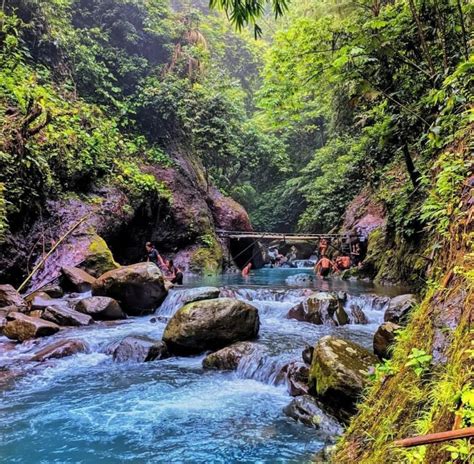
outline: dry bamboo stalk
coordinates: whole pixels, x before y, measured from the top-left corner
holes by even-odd
[[[394,442],[394,446],[401,447],[411,447],[429,444],[439,443],[456,439],[460,439],[465,438],[474,437],[474,427],[466,427],[468,428],[457,429],[444,432],[435,433],[413,437],[404,439],[398,440]]]
[[[84,216],[69,229],[55,244],[51,249],[44,257],[34,268],[31,272],[18,288],[17,291],[20,292],[25,286],[33,276],[43,265],[52,253],[58,248],[61,243],[89,217],[92,213],[89,213]]]

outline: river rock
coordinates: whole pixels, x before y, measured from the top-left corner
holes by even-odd
[[[163,338],[172,352],[186,354],[198,353],[207,350],[217,350],[238,341],[244,341],[256,338],[259,330],[259,316],[256,308],[242,301],[228,298],[217,298],[217,299],[197,301],[186,305],[177,311],[167,324]]]
[[[374,353],[381,359],[388,359],[391,357],[391,353],[389,349],[395,340],[395,331],[402,328],[401,326],[391,322],[385,322],[380,325],[374,335],[373,344]]]
[[[124,319],[127,317],[118,302],[112,298],[99,296],[90,297],[80,300],[75,307],[75,310],[79,312],[90,316],[95,320],[99,320],[103,321],[108,320],[113,320]]]
[[[61,340],[45,347],[39,351],[32,357],[31,361],[42,362],[51,359],[61,358],[69,356],[87,351],[87,346],[83,341],[77,340]]]
[[[8,284],[0,285],[0,308],[3,307],[13,306],[20,307],[25,307],[26,303],[19,293],[16,291],[14,287]]]
[[[83,293],[84,292],[90,291],[95,280],[95,278],[83,270],[75,267],[63,267],[61,271],[63,278],[63,283],[64,287],[70,291],[75,292]]]
[[[238,342],[208,355],[203,361],[203,368],[207,369],[226,370],[236,370],[242,358],[251,354],[260,348],[260,346],[252,342]]]
[[[64,291],[60,285],[51,283],[53,284],[51,284],[47,285],[40,290],[45,293],[49,296],[54,299],[61,298],[64,296]]]
[[[185,305],[192,302],[198,301],[218,298],[220,294],[220,289],[216,287],[207,286],[209,287],[201,287],[190,289],[185,291],[185,295],[182,301],[182,304]]]
[[[154,340],[147,337],[137,336],[129,336],[121,341],[110,350],[114,361],[119,362],[133,361],[136,362],[147,362],[167,358],[169,355],[166,344],[163,342],[158,340]]]
[[[305,363],[311,366],[314,349],[314,347],[309,345],[308,345],[303,349],[302,354],[302,358]]]
[[[350,310],[350,316],[352,323],[357,324],[365,325],[369,322],[367,317],[362,309],[357,305],[351,305]]]
[[[297,396],[291,403],[282,410],[289,417],[307,426],[322,430],[330,436],[334,437],[342,434],[343,430],[337,420],[331,417],[322,410],[320,404],[312,397],[308,395]]]
[[[323,403],[328,410],[340,420],[347,421],[355,411],[355,404],[367,383],[369,369],[378,362],[376,357],[366,349],[350,341],[332,336],[325,336],[316,343],[309,375],[309,387]]]
[[[161,303],[165,299],[167,292],[165,288],[163,275],[160,270],[155,264],[149,262],[145,262],[119,268],[108,272],[99,277],[94,283],[92,287],[92,292],[94,296],[107,296],[118,300],[121,306],[126,313],[130,315],[139,315],[152,313]]]
[[[48,306],[43,312],[41,318],[48,321],[55,323],[61,326],[84,326],[92,324],[94,322],[92,318],[88,315],[67,307],[65,306]]]
[[[308,393],[308,385],[309,367],[304,363],[295,361],[285,365],[281,370],[278,376],[278,381],[282,378],[284,379],[287,386],[288,393],[292,396],[304,395]]]
[[[25,300],[27,303],[30,311],[42,311],[48,306],[53,305],[53,300],[47,293],[40,291],[36,291],[27,296]]]
[[[9,338],[15,340],[22,342],[29,339],[47,336],[51,335],[59,331],[60,327],[56,324],[37,318],[30,317],[18,312],[8,314],[7,318],[7,322],[3,330],[3,334]]]
[[[409,313],[416,303],[417,303],[415,295],[411,294],[403,294],[405,295],[400,295],[391,299],[387,310],[384,315],[384,321],[404,325],[407,321],[407,317]]]
[[[290,309],[288,314],[288,318],[308,322],[319,325],[334,325],[338,326],[348,324],[349,322],[349,318],[343,307],[342,302],[338,299],[336,295],[330,293],[318,292],[308,297],[307,299]]]

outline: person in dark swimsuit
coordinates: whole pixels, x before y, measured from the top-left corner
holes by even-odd
[[[169,260],[167,266],[167,270],[168,274],[167,278],[169,279],[171,283],[179,285],[183,285],[183,274],[181,270],[177,267],[174,264],[173,260]]]
[[[149,262],[154,262],[152,263],[156,264],[159,268],[161,264],[162,266],[163,260],[154,246],[151,242],[147,242],[145,246],[146,253],[145,258],[145,260]]]

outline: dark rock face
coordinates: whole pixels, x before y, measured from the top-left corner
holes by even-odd
[[[92,292],[94,296],[107,296],[116,299],[127,314],[132,315],[139,315],[152,313],[161,303],[165,298],[167,294],[164,283],[164,279],[160,270],[154,263],[145,262],[124,267],[105,273],[95,281],[92,287]]]
[[[260,323],[257,308],[238,300],[227,298],[218,298],[210,300],[204,300],[188,304],[178,310],[168,323],[164,333],[163,338],[171,351],[178,354],[188,354],[197,353],[207,350],[216,350],[238,341],[244,341],[253,339],[257,337]]]
[[[411,294],[406,294],[404,295],[400,295],[391,299],[388,308],[385,313],[384,318],[384,322],[392,322],[396,324],[404,325],[406,322],[408,314],[417,302],[415,295]]]
[[[336,420],[325,413],[321,408],[320,404],[312,397],[308,395],[303,395],[292,400],[290,404],[283,409],[283,411],[286,415],[299,422],[309,427],[322,430],[330,436],[337,436],[342,434],[343,430],[340,424]]]
[[[75,308],[76,311],[90,316],[95,320],[112,320],[125,319],[126,315],[117,301],[108,297],[89,297],[78,302]]]
[[[3,329],[3,334],[9,338],[15,340],[22,342],[29,339],[43,337],[52,335],[60,330],[59,326],[53,323],[37,318],[30,317],[20,313],[10,313],[7,317],[7,322]]]
[[[73,292],[78,292],[80,293],[90,291],[95,280],[95,278],[83,270],[78,268],[72,267],[63,267],[61,271],[62,272],[63,280],[64,287]]]
[[[45,347],[39,351],[32,357],[31,361],[42,362],[51,359],[61,358],[88,351],[85,343],[79,340],[61,340],[57,342],[52,344]]]
[[[208,355],[203,361],[203,368],[207,369],[224,370],[236,370],[242,358],[251,354],[259,349],[259,345],[251,342],[238,342]]]
[[[84,326],[89,325],[93,323],[93,319],[88,315],[77,311],[72,309],[65,306],[48,306],[43,312],[41,318],[48,321],[52,322],[61,326]]]
[[[21,296],[15,289],[12,285],[7,284],[5,285],[0,285],[0,307],[15,306],[19,307],[26,306],[25,302]]]
[[[169,357],[169,354],[165,342],[155,340],[145,337],[131,336],[125,338],[114,347],[111,351],[114,361],[119,362],[133,361],[134,362],[147,362],[162,359]]]
[[[41,291],[45,293],[54,299],[61,298],[64,296],[64,291],[60,285],[57,285],[52,283],[42,288]]]
[[[302,352],[302,358],[305,363],[309,365],[311,365],[313,356],[314,348],[313,346],[307,345]]]
[[[336,326],[348,324],[349,322],[349,318],[343,307],[341,302],[335,295],[327,293],[319,292],[310,296],[305,300],[289,310],[288,318],[308,322],[319,325],[332,325]]]
[[[350,309],[350,313],[351,321],[355,324],[359,324],[363,325],[368,324],[368,320],[367,317],[361,308],[357,305],[351,305]]]
[[[402,328],[400,325],[395,324],[391,322],[385,322],[381,324],[374,335],[373,344],[374,353],[381,359],[388,359],[391,357],[391,353],[389,349],[395,340],[395,331]]]
[[[284,379],[287,386],[288,392],[291,396],[296,396],[308,394],[308,383],[309,369],[307,365],[301,362],[295,361],[284,366],[280,372],[278,377]]]
[[[377,358],[364,348],[352,342],[332,336],[325,336],[318,341],[314,348],[314,352],[308,380],[310,388],[322,402],[327,409],[340,420],[347,421],[355,411],[355,404],[367,382],[369,369],[378,362]]]

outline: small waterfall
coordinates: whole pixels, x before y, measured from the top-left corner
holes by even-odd
[[[155,314],[160,316],[169,317],[173,316],[176,311],[183,306],[187,298],[189,292],[185,289],[179,290],[170,290],[166,298],[163,302],[158,309]]]
[[[253,352],[243,357],[239,363],[236,372],[236,376],[240,378],[256,380],[268,384],[276,384],[278,375],[279,375],[283,367],[288,362],[280,357],[269,356],[264,350],[257,349]]]
[[[282,289],[260,288],[223,288],[221,291],[221,296],[229,297],[252,302],[259,301],[296,303],[313,293],[313,290],[307,288],[297,289]]]
[[[345,310],[349,316],[351,313],[351,307],[358,307],[365,315],[369,324],[379,324],[383,322],[384,313],[387,308],[390,301],[390,297],[384,297],[371,294],[353,295],[347,294],[347,298],[344,305]]]
[[[293,262],[297,268],[313,268],[316,262],[316,261],[309,259],[305,259],[307,260],[294,260]]]

